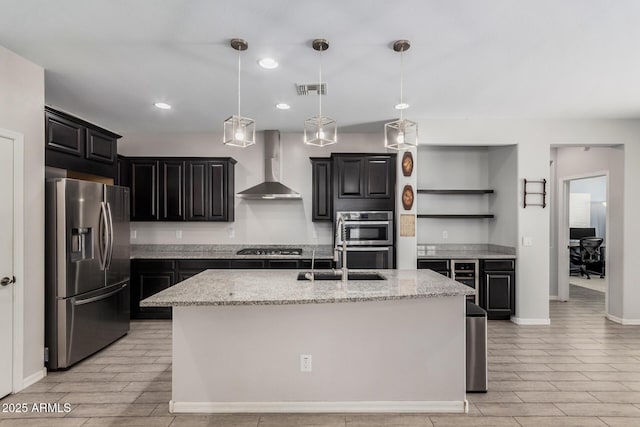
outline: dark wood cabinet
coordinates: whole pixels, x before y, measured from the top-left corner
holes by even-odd
[[[115,184],[121,186],[130,187],[130,163],[128,159],[124,156],[118,155],[116,163],[117,167],[116,175]]]
[[[130,158],[130,185],[131,205],[130,221],[153,221],[159,219],[159,212],[158,193],[159,181],[158,170],[159,164],[158,160]]]
[[[235,215],[235,199],[234,174],[235,160],[231,158],[219,160],[192,160],[187,162],[186,195],[186,220],[191,221],[234,221]]]
[[[208,269],[311,269],[311,259],[242,259],[233,258],[227,259],[131,259],[131,319],[166,319],[171,318],[171,307],[140,307],[140,301]],[[329,259],[315,260],[315,269],[329,269],[333,267],[333,262]]]
[[[180,221],[185,219],[185,199],[184,195],[185,183],[185,161],[161,161],[159,164],[160,173],[159,186],[159,220],[164,221]]]
[[[365,170],[364,179],[365,197],[370,198],[383,198],[387,199],[392,197],[392,191],[391,184],[395,182],[395,159],[387,157],[373,156],[375,157],[368,157],[364,159],[364,166]],[[390,178],[393,171],[393,179]]]
[[[443,275],[447,277],[451,277],[450,260],[446,259],[432,259],[428,260],[417,260],[417,269],[427,269],[432,270]]]
[[[312,221],[331,221],[333,216],[332,181],[332,160],[329,158],[311,158],[312,168]]]
[[[236,162],[233,158],[145,158],[131,157],[126,159],[130,165],[129,180],[131,188],[131,221],[234,221],[234,166]]]
[[[176,283],[175,264],[173,260],[132,260],[131,265],[131,317],[135,319],[167,319],[171,318],[171,307],[140,307],[140,301],[146,298],[172,286]]]
[[[515,260],[481,260],[480,267],[480,306],[486,310],[488,319],[508,319],[515,314]]]
[[[46,148],[52,150],[64,153],[75,157],[84,158],[85,136],[85,127],[76,122],[49,111],[45,111],[46,137]]]
[[[117,181],[117,141],[121,136],[66,113],[45,106],[45,165],[54,167],[84,173],[112,178]]]
[[[113,165],[117,156],[117,145],[115,140],[111,137],[103,132],[93,129],[88,128],[86,131],[86,158],[92,160]]]
[[[396,158],[396,154],[373,154],[351,153],[332,154],[333,162],[333,187],[334,191],[333,202],[335,211],[364,210],[395,210]]]

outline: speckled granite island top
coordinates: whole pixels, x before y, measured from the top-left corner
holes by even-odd
[[[388,280],[351,280],[344,283],[339,280],[333,281],[297,281],[298,271],[288,270],[207,270],[141,301],[140,305],[144,307],[188,306],[237,305],[271,305],[374,301],[470,295],[476,294],[473,289],[430,270],[383,270],[377,271]]]

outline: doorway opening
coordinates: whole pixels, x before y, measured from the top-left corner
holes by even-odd
[[[601,175],[582,178],[569,179],[567,183],[569,198],[568,204],[569,234],[569,298],[580,296],[583,299],[598,301],[602,300],[603,305],[607,290],[606,259],[607,211],[607,175]]]

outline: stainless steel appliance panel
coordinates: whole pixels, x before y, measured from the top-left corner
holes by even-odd
[[[363,211],[359,212],[337,212],[337,216],[342,217],[344,221],[345,237],[348,246],[386,246],[393,245],[394,236],[393,223],[393,213],[386,211]],[[339,234],[337,244],[342,245],[342,236]]]
[[[54,342],[49,342],[50,350],[49,366],[55,368],[66,368],[103,348],[128,332],[129,328],[130,307],[129,300],[129,284],[125,282],[75,297],[57,300],[57,335]]]
[[[487,392],[488,381],[487,352],[487,313],[481,308],[474,304],[467,302],[466,305],[466,392]]]
[[[55,235],[49,237],[56,239],[57,253],[56,277],[57,285],[57,298],[64,298],[99,289],[104,287],[104,271],[102,267],[106,249],[106,225],[103,220],[104,216],[103,199],[104,185],[91,182],[65,179],[55,182],[56,218],[56,225],[55,230],[48,230]]]
[[[129,220],[129,189],[124,187],[114,186],[105,186],[105,204],[107,211],[109,238],[107,251],[106,274],[106,286],[128,281],[130,277],[130,258],[129,235],[130,231]]]
[[[387,246],[385,247],[347,247],[347,267],[357,269],[384,269],[393,268],[393,246]],[[341,268],[341,256],[336,267]]]

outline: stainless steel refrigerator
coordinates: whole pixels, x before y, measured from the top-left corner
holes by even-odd
[[[65,178],[46,181],[46,274],[45,301],[45,340],[47,367],[52,370],[66,368],[103,348],[129,332],[130,302],[129,193],[128,188]]]

